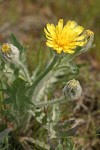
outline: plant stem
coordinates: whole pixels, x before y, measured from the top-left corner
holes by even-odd
[[[47,67],[36,79],[31,86],[30,97],[32,98],[34,91],[37,85],[42,78],[47,74],[49,73],[47,72],[50,72],[54,65],[55,65],[58,58],[57,54],[56,56],[55,54],[51,62]]]
[[[66,102],[66,100],[64,96],[61,96],[60,98],[52,100],[50,100],[46,102],[41,102],[36,104],[37,107],[44,107],[49,105],[53,105],[53,104]]]
[[[36,79],[33,83],[30,88],[31,88],[30,93],[30,101],[32,101],[33,94],[36,87],[40,80],[44,78],[43,77],[49,73],[52,69],[53,67],[56,63],[58,59],[58,56],[56,55],[55,54],[51,62],[43,72],[41,72],[41,73]],[[23,120],[22,123],[23,121],[26,126],[24,130],[24,133],[27,131],[29,123],[31,118],[31,114],[28,114],[23,117]],[[22,130],[23,130],[23,129],[22,128]]]

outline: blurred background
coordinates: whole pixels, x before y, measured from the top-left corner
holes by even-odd
[[[95,35],[94,43],[94,47],[90,51],[86,53],[81,55],[80,57],[76,58],[76,64],[86,64],[85,67],[81,68],[80,72],[77,78],[79,79],[82,85],[83,89],[84,99],[84,103],[89,110],[89,112],[93,113],[90,118],[90,114],[89,114],[82,108],[76,113],[70,115],[79,118],[89,119],[89,121],[86,128],[82,127],[80,130],[80,135],[85,134],[89,137],[84,140],[81,137],[74,142],[78,143],[85,143],[86,150],[99,150],[100,148],[100,111],[100,83],[100,44],[99,40],[100,32],[100,0],[0,0],[0,43],[9,41],[9,35],[13,32],[22,44],[26,46],[28,50],[27,53],[28,67],[29,65],[30,72],[35,68],[38,61],[38,53],[40,48],[44,54],[43,64],[45,59],[48,55],[48,51],[45,45],[44,28],[47,23],[52,23],[56,24],[59,19],[63,18],[65,23],[69,20],[75,21],[80,25],[82,25],[85,29],[89,29],[93,31]],[[94,131],[97,131],[99,135],[94,137]]]

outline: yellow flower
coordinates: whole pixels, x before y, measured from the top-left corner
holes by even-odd
[[[82,47],[83,46],[87,43],[87,33],[83,32],[84,30],[85,29],[81,26],[78,26],[76,22],[72,21],[68,21],[64,27],[63,24],[63,19],[60,19],[57,26],[54,26],[54,24],[49,24],[48,22],[47,27],[47,29],[44,28],[44,31],[46,35],[47,39],[46,45],[49,47],[51,47],[59,53],[63,52],[73,54],[75,52],[75,48],[78,46]]]
[[[4,43],[2,46],[1,51],[4,53],[9,53],[11,50],[10,45],[8,43]]]

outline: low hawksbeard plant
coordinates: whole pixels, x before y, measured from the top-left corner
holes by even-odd
[[[75,149],[73,144],[70,143],[68,137],[75,135],[77,127],[70,127],[76,121],[73,119],[66,120],[61,123],[60,120],[62,115],[61,108],[61,104],[71,103],[75,101],[81,97],[82,93],[82,88],[79,82],[72,78],[73,70],[75,71],[75,65],[73,62],[73,58],[89,50],[93,45],[94,33],[89,30],[85,30],[74,21],[69,21],[63,26],[63,19],[60,19],[57,25],[51,24],[48,23],[44,29],[44,31],[46,38],[46,44],[52,52],[52,56],[46,65],[41,69],[39,65],[34,70],[32,75],[30,75],[25,57],[26,52],[26,48],[22,46],[16,38],[14,34],[11,34],[9,42],[7,43],[0,44],[0,100],[0,132],[0,145],[3,149],[6,145],[9,150],[13,149],[17,150],[19,145],[19,150],[27,150],[36,149],[43,150],[41,149],[54,150],[52,149],[59,150],[64,148],[64,146],[69,150]],[[57,84],[60,85],[60,96],[54,96],[54,89],[56,93]],[[49,50],[47,49],[47,50],[49,54]],[[70,71],[70,76],[68,75]]]

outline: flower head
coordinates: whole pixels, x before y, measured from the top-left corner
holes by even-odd
[[[4,43],[1,48],[1,53],[4,59],[9,62],[12,63],[16,63],[17,61],[18,59],[19,61],[19,52],[18,48],[13,45],[8,43]]]
[[[68,81],[66,85],[63,89],[62,91],[66,98],[68,98],[68,100],[75,100],[79,99],[82,93],[82,89],[80,84],[79,81],[78,81],[74,79],[69,81]]]
[[[73,54],[75,52],[75,48],[77,48],[77,46],[81,46],[80,47],[84,46],[87,42],[87,38],[89,35],[88,36],[86,32],[82,32],[85,30],[84,29],[82,26],[78,26],[76,22],[72,21],[68,21],[64,27],[63,24],[63,19],[60,19],[57,26],[54,26],[54,24],[49,24],[48,22],[47,27],[47,29],[44,28],[44,31],[46,35],[47,39],[46,45],[49,47],[51,47],[59,53],[63,52]],[[92,31],[88,30],[89,31],[88,34],[90,33],[91,35]]]

